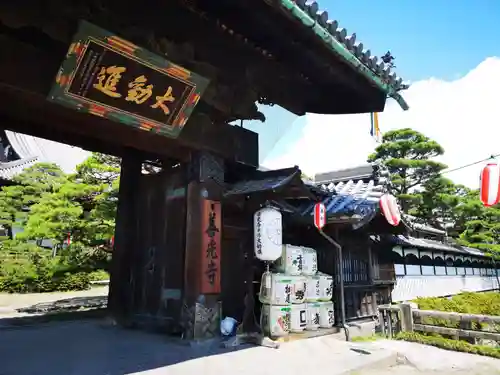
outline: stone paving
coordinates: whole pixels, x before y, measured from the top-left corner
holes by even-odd
[[[382,369],[365,369],[354,374],[365,375],[381,375],[385,374],[394,375],[415,374],[438,375],[436,374],[451,375],[500,375],[500,360],[482,356],[464,353],[443,350],[435,347],[402,341],[381,340],[370,343],[366,343],[365,347],[374,346],[378,348],[395,351],[404,359],[400,364]]]
[[[46,294],[8,295],[0,294],[0,375],[89,375],[155,374],[188,375],[198,372],[210,375],[274,375],[281,372],[290,375],[300,375],[316,373],[363,375],[443,374],[450,375],[500,375],[500,360],[468,354],[447,351],[428,346],[398,341],[380,340],[373,342],[347,343],[332,336],[328,336],[285,343],[278,349],[244,346],[231,349],[221,348],[218,342],[207,345],[189,345],[178,340],[155,334],[118,328],[100,320],[61,322],[30,326],[2,329],[2,318],[12,318],[57,310],[71,310],[85,304],[89,307],[99,307],[106,303],[107,287],[99,287],[88,291]]]
[[[173,375],[189,375],[199,373],[210,375],[275,375],[279,373],[290,375],[318,374],[339,375],[343,374],[360,375],[446,374],[453,375],[500,375],[500,360],[438,349],[417,344],[384,340],[367,343],[349,343],[327,336],[285,343],[278,349],[243,346],[233,349],[225,349],[214,343],[207,345],[189,344],[157,334],[122,329],[97,320],[73,322],[62,322],[4,330],[0,331],[0,375],[7,375],[122,375],[126,374]]]

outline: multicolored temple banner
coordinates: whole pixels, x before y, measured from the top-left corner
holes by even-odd
[[[210,81],[207,79],[114,35],[109,32],[87,22],[82,21],[59,71],[56,77],[56,82],[47,99],[79,111],[89,113],[144,130],[153,132],[172,138],[177,138]]]
[[[371,124],[370,134],[376,141],[377,142],[382,142],[382,134],[380,130],[379,123],[378,114],[379,113],[375,112],[370,114]]]

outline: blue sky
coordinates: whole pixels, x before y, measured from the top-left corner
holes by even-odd
[[[433,77],[446,80],[454,80],[463,76],[488,57],[500,56],[500,0],[390,0],[320,0],[319,7],[328,11],[329,18],[338,20],[341,27],[345,27],[350,35],[354,31],[357,35],[357,40],[362,41],[365,47],[371,49],[372,54],[381,55],[389,49],[396,58],[397,72],[403,79],[414,82]],[[263,108],[268,120],[266,124],[244,124],[256,130],[269,129],[261,139],[261,160],[281,154],[285,147],[299,138],[306,121],[304,117],[299,118],[276,106],[272,108]],[[277,143],[279,136],[284,135]]]
[[[348,33],[356,32],[358,39],[379,56],[389,48],[396,58],[397,71],[404,79],[413,81],[428,78],[432,76],[444,79],[453,79],[468,72],[487,57],[500,55],[500,0],[398,0],[376,0],[321,0],[318,5],[329,12],[330,18],[335,17],[341,26],[347,29]]]

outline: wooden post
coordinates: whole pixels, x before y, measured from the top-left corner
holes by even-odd
[[[385,319],[385,315],[384,310],[379,310],[379,321],[381,333],[385,338],[386,335]]]
[[[373,283],[374,279],[374,269],[372,249],[370,244],[368,244],[368,278],[369,283]]]
[[[387,316],[388,326],[387,324],[388,337],[391,338],[393,337],[392,316],[392,312],[391,310],[387,310]]]
[[[137,203],[139,184],[141,173],[142,160],[139,152],[135,150],[129,149],[122,158],[121,167],[119,198],[117,213],[115,235],[115,240],[112,259],[110,277],[110,285],[108,307],[115,320],[126,325],[132,308],[132,299],[133,291],[131,285],[131,272],[134,262],[137,234]]]
[[[400,310],[401,330],[404,332],[413,332],[413,316],[412,307],[410,303],[401,303],[403,304],[399,304]]]
[[[220,266],[221,253],[222,209],[220,201],[223,193],[221,183],[224,178],[224,164],[222,160],[207,153],[195,153],[192,157],[189,180],[187,191],[187,211],[184,286],[184,308],[182,314],[182,321],[184,332],[184,338],[196,340],[210,338],[218,335],[220,331],[221,304],[219,298],[221,291]]]

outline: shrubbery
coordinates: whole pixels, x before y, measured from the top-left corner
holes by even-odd
[[[79,249],[83,256],[75,258],[70,249],[64,249],[59,256],[53,257],[50,250],[41,249],[35,245],[29,245],[25,243],[12,241],[5,241],[1,252],[3,256],[0,260],[0,292],[15,293],[34,293],[90,289],[91,281],[110,279],[104,268],[107,268],[108,255],[101,252],[95,252],[88,254]]]
[[[418,304],[418,308],[422,310],[428,310],[463,313],[500,316],[500,293],[496,292],[478,293],[473,293],[467,292],[448,298],[431,297],[425,298],[418,298],[414,302]],[[463,339],[448,338],[436,333],[410,332],[401,332],[396,335],[396,339],[420,343],[439,347],[445,349],[500,358],[500,348],[493,346],[480,345],[474,344]],[[422,319],[421,323],[431,325],[454,328],[459,328],[460,322],[437,318],[426,317]],[[472,330],[481,330],[498,331],[498,327],[492,327],[487,324],[473,323]]]
[[[462,313],[500,316],[500,293],[496,292],[477,293],[466,292],[454,296],[450,298],[440,298],[436,297],[420,298],[415,300],[421,310],[429,310],[453,312]],[[422,324],[427,324],[453,328],[459,328],[459,322],[443,319],[426,317],[422,319]],[[471,329],[479,330],[486,327],[484,324],[474,323]]]
[[[0,278],[0,291],[10,293],[37,293],[61,291],[85,290],[90,288],[90,276],[86,273],[76,273],[74,274],[68,273],[61,277],[52,277],[47,275],[41,276],[37,275],[33,276],[15,278],[11,277],[4,277]]]
[[[441,298],[435,297],[423,298],[419,298],[414,301],[418,304],[418,308],[424,310],[429,310],[444,311],[475,314],[492,315],[500,316],[500,293],[496,292],[476,293],[466,292],[454,296],[450,298]]]
[[[443,349],[482,355],[500,359],[500,349],[495,347],[471,344],[467,342],[460,340],[447,339],[439,336],[433,335],[433,336],[415,332],[401,332],[396,335],[395,339],[402,340],[435,346]]]
[[[76,174],[66,174],[57,165],[50,163],[39,163],[27,168],[21,173],[13,178],[13,184],[0,187],[0,271],[0,292],[45,292],[88,289],[91,281],[110,278],[105,274],[112,251],[111,240],[114,233],[120,170],[120,158],[99,154],[93,154],[85,161],[76,167]]]

